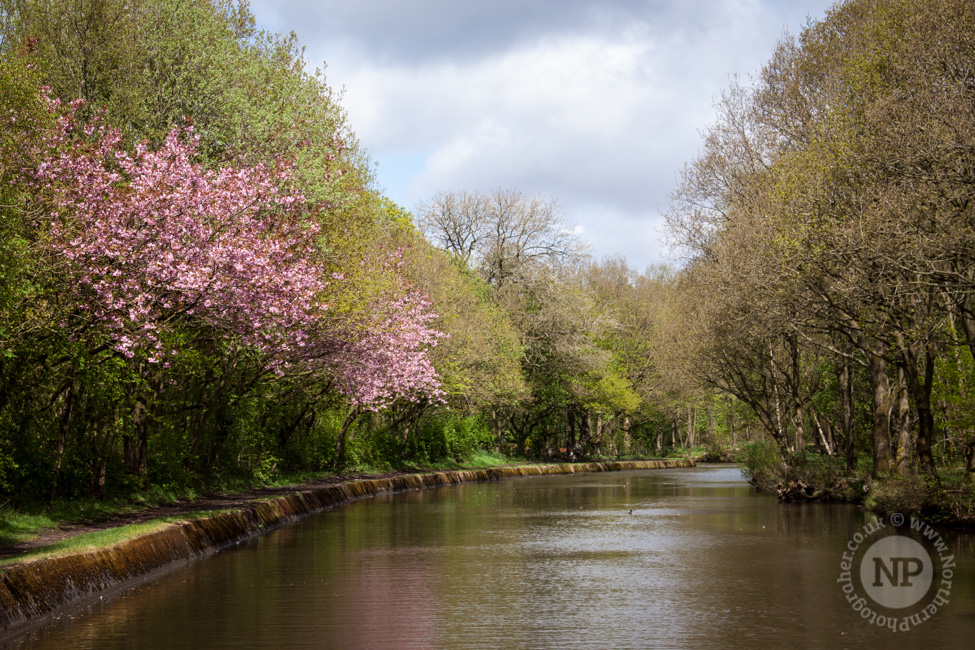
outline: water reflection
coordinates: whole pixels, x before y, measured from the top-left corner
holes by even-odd
[[[59,622],[11,644],[21,648],[370,648],[753,648],[757,646],[804,648],[890,648],[969,647],[975,634],[975,546],[971,535],[947,535],[958,561],[950,604],[915,632],[895,634],[866,624],[849,606],[836,582],[842,548],[864,521],[864,514],[851,506],[779,504],[774,498],[755,494],[732,467],[714,466],[695,469],[529,478],[376,497],[316,516],[136,590],[75,620]]]

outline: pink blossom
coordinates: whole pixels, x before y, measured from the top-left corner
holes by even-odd
[[[326,270],[317,259],[318,225],[310,219],[304,197],[293,188],[291,166],[223,167],[212,171],[193,161],[199,140],[190,128],[170,132],[157,152],[140,143],[131,154],[124,149],[121,134],[96,119],[82,126],[73,114],[82,104],[74,101],[39,151],[32,175],[51,219],[50,246],[64,261],[76,307],[91,316],[86,320],[107,332],[117,353],[128,359],[138,356],[167,368],[174,350],[163,347],[165,332],[184,326],[201,327],[263,354],[269,368],[279,375],[294,363],[334,377],[339,391],[364,408],[378,410],[399,399],[443,401],[443,392],[427,351],[444,335],[429,325],[436,317],[425,294],[404,288],[373,305],[374,318],[363,324],[325,319],[327,280],[345,281],[345,273]],[[384,252],[383,270],[397,278],[404,262],[401,251]]]
[[[348,395],[354,403],[370,410],[381,410],[397,399],[416,401],[425,399],[441,403],[444,397],[436,371],[426,351],[446,335],[430,327],[428,323],[436,318],[436,314],[428,311],[430,303],[427,297],[419,291],[413,291],[387,305],[382,323],[335,355],[342,360],[338,377],[339,390]]]
[[[107,327],[117,351],[130,358],[137,350],[156,347],[159,326],[193,318],[264,352],[275,362],[297,333],[316,327],[318,298],[326,286],[323,271],[311,262],[318,227],[299,222],[303,197],[278,188],[288,185],[290,170],[286,165],[274,171],[263,167],[207,169],[192,161],[199,138],[174,128],[157,152],[140,145],[132,156],[122,150],[120,132],[94,122],[80,130],[71,113],[66,114],[47,143],[33,176],[51,203],[53,249],[67,261],[79,303]],[[160,361],[162,354],[151,354],[149,361]]]

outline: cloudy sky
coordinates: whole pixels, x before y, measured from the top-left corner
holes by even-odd
[[[296,31],[312,67],[326,63],[329,84],[346,89],[343,101],[356,134],[377,164],[377,179],[390,198],[409,210],[438,190],[482,190],[513,188],[554,198],[597,256],[622,254],[637,268],[668,259],[662,219],[678,170],[698,152],[702,132],[714,120],[714,100],[733,76],[754,74],[771,54],[773,46],[786,30],[797,34],[808,18],[821,19],[831,0],[254,0],[251,4],[261,26],[278,32]]]

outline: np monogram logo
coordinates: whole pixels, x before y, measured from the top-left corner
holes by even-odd
[[[840,577],[837,581],[854,610],[870,623],[897,632],[906,632],[934,616],[940,607],[948,604],[955,565],[954,557],[938,531],[919,519],[907,519],[899,513],[894,513],[888,522],[876,516],[852,536],[842,557]]]
[[[878,540],[869,547],[861,560],[860,573],[861,582],[867,594],[875,603],[891,609],[903,609],[917,604],[927,593],[932,584],[934,575],[934,565],[931,556],[922,545],[913,539],[899,535],[893,535]]]

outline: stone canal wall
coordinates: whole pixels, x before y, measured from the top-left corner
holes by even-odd
[[[495,481],[507,478],[593,472],[694,467],[692,460],[643,460],[614,462],[524,466],[442,472],[360,480],[296,493],[269,501],[259,502],[240,510],[182,523],[98,551],[26,563],[13,567],[0,575],[0,639],[55,614],[105,596],[308,515],[375,494],[475,482]]]

